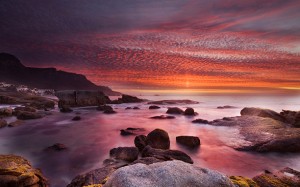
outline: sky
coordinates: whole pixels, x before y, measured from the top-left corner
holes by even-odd
[[[49,1],[35,0],[12,0],[0,2],[0,51],[12,53],[18,57],[24,65],[35,67],[55,67],[60,70],[68,71],[86,75],[88,79],[99,85],[106,85],[117,91],[144,93],[244,93],[300,93],[300,1],[296,0],[160,0],[88,0],[53,0]]]

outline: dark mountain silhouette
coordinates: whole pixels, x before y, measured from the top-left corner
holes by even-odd
[[[66,90],[96,90],[103,91],[107,95],[120,95],[120,93],[113,91],[108,87],[104,86],[98,86],[93,83],[87,79],[84,75],[62,71],[59,71],[54,68],[39,68],[27,67],[22,64],[19,59],[12,55],[7,53],[0,53],[0,81],[6,82],[12,84],[20,84],[35,88],[43,89]]]

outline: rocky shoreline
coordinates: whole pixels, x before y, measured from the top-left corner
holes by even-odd
[[[120,136],[135,136],[133,147],[116,147],[111,149],[109,153],[110,157],[103,161],[103,167],[96,169],[84,174],[77,175],[67,187],[100,186],[114,187],[141,186],[234,186],[244,187],[251,186],[255,187],[282,186],[300,186],[300,173],[290,168],[286,168],[272,173],[268,171],[251,179],[240,176],[227,176],[219,172],[193,165],[193,160],[189,155],[182,151],[170,149],[170,138],[167,132],[161,129],[155,129],[146,135],[144,128],[129,128],[120,130]],[[228,145],[236,149],[242,151],[269,152],[300,152],[300,111],[284,111],[280,113],[267,109],[255,108],[243,108],[240,116],[224,118],[210,121],[201,118],[190,121],[200,125],[223,126],[237,128],[245,143],[236,145]],[[38,119],[50,114],[57,101],[38,96],[30,97],[24,94],[20,96],[7,93],[0,95],[0,104],[19,104],[23,106],[0,108],[0,128],[8,126],[13,127],[20,125],[23,120]],[[188,100],[173,101],[167,100],[145,103],[145,100],[132,96],[124,95],[119,99],[112,101],[103,94],[94,91],[92,95],[77,97],[83,92],[64,92],[60,96],[59,106],[62,113],[73,113],[72,107],[98,105],[97,110],[107,114],[115,115],[116,111],[112,104],[131,103],[143,103],[150,105],[147,110],[160,109],[158,105],[183,103],[195,104],[195,102]],[[38,169],[34,169],[26,159],[15,155],[0,155],[0,186],[6,187],[37,186],[44,187],[50,184]],[[150,117],[150,119],[162,120],[176,120],[176,116],[195,116],[199,114],[194,109],[189,107],[184,110],[179,107],[170,107],[166,110],[166,114]],[[198,149],[201,145],[201,140],[198,136],[176,136],[176,142],[188,149]],[[47,151],[60,151],[68,149],[65,145],[58,143],[45,149]],[[4,117],[14,116],[19,120],[8,124]],[[77,121],[82,120],[79,113],[72,120]],[[233,107],[220,107],[221,110],[230,109]],[[131,109],[140,109],[138,106]]]

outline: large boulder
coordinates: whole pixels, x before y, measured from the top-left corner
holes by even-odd
[[[161,129],[155,129],[148,134],[146,139],[147,145],[151,146],[152,148],[161,149],[169,149],[170,147],[170,141],[169,136],[167,132]]]
[[[189,164],[179,161],[169,161],[167,162],[162,162],[156,163],[149,165],[141,164],[137,164],[129,166],[124,167],[119,169],[113,173],[104,186],[107,187],[161,187],[189,187],[235,187],[226,176],[216,171],[211,170],[202,168]]]
[[[16,116],[21,113],[24,112],[30,112],[34,113],[38,111],[36,109],[32,107],[27,106],[25,107],[16,107],[13,112],[13,115],[17,115]]]
[[[139,154],[138,148],[134,147],[117,147],[119,148],[114,148],[110,150],[110,156],[114,158],[126,161],[131,162],[137,159]]]
[[[181,151],[175,150],[169,150],[155,149],[149,146],[147,146],[143,149],[142,153],[142,157],[153,157],[164,161],[175,160],[179,160],[192,164],[193,162],[193,160],[185,153]]]
[[[268,109],[257,108],[251,107],[245,107],[247,108],[243,108],[240,113],[241,113],[242,116],[246,115],[251,116],[257,116],[266,118],[270,118],[276,120],[284,122],[286,122],[285,118],[283,116],[276,112],[272,110]]]
[[[290,168],[285,168],[283,169],[272,173],[268,171],[263,174],[257,176],[252,179],[257,183],[258,186],[265,187],[299,187],[300,185],[300,172],[292,169]]]
[[[0,118],[0,128],[8,126],[7,125],[7,124],[6,120]]]
[[[171,114],[182,114],[185,112],[183,110],[177,107],[172,107],[168,108],[168,109],[166,113]]]
[[[292,124],[295,127],[299,128],[300,126],[300,111],[294,111],[286,110],[282,110],[284,111],[280,112],[280,115],[284,117],[288,123]]]
[[[198,137],[194,136],[177,136],[176,138],[176,142],[183,145],[191,148],[195,148],[200,146],[200,139]]]
[[[82,90],[67,90],[63,91],[58,91],[54,94],[59,98],[58,106],[59,104],[59,107],[66,105],[73,107],[92,106],[97,106],[102,105],[108,103],[110,103],[110,99],[104,93],[100,91]]]
[[[3,187],[27,187],[31,186],[38,187],[48,187],[48,183],[46,178],[42,175],[41,171],[32,167],[30,163],[25,159],[19,156],[11,155],[0,155],[0,186]]]
[[[248,115],[226,118],[215,120],[209,123],[210,125],[219,126],[230,126],[238,129],[239,134],[236,136],[240,136],[243,141],[240,141],[238,144],[234,142],[227,144],[230,146],[238,150],[254,151],[261,152],[300,152],[300,128],[296,128],[286,123],[267,117],[252,116]]]
[[[30,112],[22,111],[24,112],[19,112],[17,115],[17,119],[21,120],[25,120],[36,119],[42,118],[42,115],[39,114],[35,112]]]

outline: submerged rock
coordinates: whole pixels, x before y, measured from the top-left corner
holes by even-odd
[[[200,145],[200,139],[198,137],[194,136],[177,136],[176,138],[176,142],[185,146],[192,148],[199,147]]]
[[[165,115],[159,115],[161,116],[157,116],[149,117],[152,119],[175,119],[175,116]]]
[[[19,156],[11,155],[0,155],[0,186],[3,187],[27,187],[31,186],[38,187],[48,187],[48,183],[46,178],[42,175],[41,171],[32,167],[30,163],[25,159]]]
[[[155,129],[148,134],[146,139],[147,145],[151,146],[152,148],[161,149],[169,149],[170,147],[170,141],[169,136],[167,132],[161,129]]]
[[[149,146],[147,146],[143,149],[142,153],[142,157],[153,157],[159,159],[163,161],[176,160],[180,160],[188,163],[193,164],[193,160],[185,153],[181,151],[177,150],[168,150],[156,149]]]
[[[207,124],[210,122],[208,120],[200,119],[195,119],[197,120],[193,120],[192,123],[200,123]]]
[[[171,114],[182,114],[185,112],[183,110],[177,107],[172,107],[168,108],[168,109],[166,113]]]
[[[81,120],[81,117],[80,116],[76,116],[72,118],[72,121],[77,121]]]
[[[153,104],[162,105],[177,104],[197,104],[200,102],[189,100],[162,100],[158,101],[152,101],[147,103],[149,104]]]
[[[237,107],[229,105],[224,105],[226,106],[218,106],[217,109],[230,109],[237,108]]]
[[[137,159],[138,158],[138,154],[139,154],[138,148],[134,147],[117,147],[119,148],[114,148],[110,150],[110,156],[114,158],[127,161],[131,162]]]
[[[55,144],[46,148],[45,150],[48,151],[62,151],[67,149],[67,148],[64,144],[58,143]]]
[[[146,130],[142,128],[136,128],[128,127],[130,128],[122,129],[121,128],[120,133],[122,136],[135,135],[136,135]]]
[[[277,171],[273,173],[269,172],[259,175],[253,178],[253,180],[259,185],[257,186],[266,187],[296,187],[300,186],[300,172],[292,169],[290,168],[284,168],[284,169]]]
[[[7,125],[7,124],[6,120],[0,118],[0,128],[8,126]]]
[[[69,113],[73,111],[69,106],[65,105],[63,105],[62,107],[61,105],[60,112],[65,113]]]
[[[113,108],[111,106],[107,105],[99,105],[96,109],[96,110],[101,111],[109,110],[113,110]]]
[[[23,124],[23,121],[21,120],[17,120],[8,124],[8,127],[14,127],[19,126]]]
[[[150,107],[149,105],[149,109],[160,109],[161,107],[155,105],[151,105]]]
[[[189,187],[187,186],[196,187],[234,187],[229,178],[222,174],[216,171],[211,170],[202,168],[189,164],[179,161],[170,161],[166,162],[162,162],[156,163],[149,165],[141,164],[137,164],[121,168],[112,174],[105,185],[107,187],[157,187]]]

